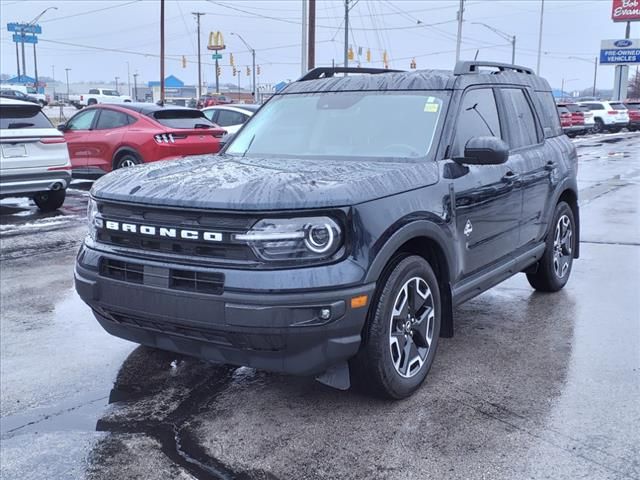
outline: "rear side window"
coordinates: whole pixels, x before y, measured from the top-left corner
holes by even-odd
[[[583,104],[585,105],[591,110],[604,110],[604,106],[600,103],[587,103]]]
[[[626,105],[628,110],[639,111],[640,111],[640,104],[628,104]]]
[[[536,92],[535,97],[537,100],[539,117],[542,125],[545,136],[549,138],[562,135],[562,129],[559,120],[558,114],[556,110],[556,106],[555,101],[551,92]]]
[[[220,109],[217,119],[217,124],[223,127],[242,124],[247,120],[247,115],[235,111]]]
[[[156,121],[165,126],[172,128],[183,129],[206,128],[212,128],[216,126],[209,120],[205,116],[201,111],[188,109],[176,109],[174,110],[166,109],[154,112],[151,115]]]
[[[581,111],[580,107],[576,104],[567,104],[566,107],[569,111],[573,113],[577,113],[581,112]]]
[[[34,104],[34,106],[22,106],[4,105],[0,106],[0,129],[54,128],[49,120],[41,111],[39,107]]]
[[[113,110],[107,109],[101,109],[96,126],[96,130],[111,129],[122,127],[127,125],[132,122],[129,121],[130,117],[124,113]]]
[[[91,94],[98,94],[100,93],[98,89],[90,89],[88,93]]]
[[[615,110],[627,110],[627,108],[624,104],[617,102],[610,102],[610,106]]]
[[[534,145],[538,143],[538,130],[533,112],[525,94],[524,90],[517,88],[503,88],[500,90],[502,97],[506,116],[505,120],[508,127],[510,148],[515,149]]]
[[[460,157],[464,155],[464,148],[469,139],[482,136],[493,136],[502,138],[500,125],[495,97],[492,88],[481,88],[467,91],[464,95],[456,125],[454,139],[451,152],[451,157]]]

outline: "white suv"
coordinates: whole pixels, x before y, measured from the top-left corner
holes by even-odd
[[[582,102],[578,102],[579,105],[587,107],[593,114],[594,121],[593,132],[600,133],[607,131],[614,133],[619,132],[623,127],[627,127],[629,123],[629,117],[627,109],[623,103],[615,101],[586,101]]]
[[[38,104],[12,99],[0,98],[0,198],[19,196],[27,196],[32,198],[41,211],[52,211],[58,209],[64,202],[66,189],[71,181],[71,165],[66,141],[62,133],[54,128]]]

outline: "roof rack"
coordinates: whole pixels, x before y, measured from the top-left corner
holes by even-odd
[[[461,75],[479,73],[479,67],[491,67],[496,68],[499,72],[510,71],[533,75],[534,71],[529,68],[517,65],[493,62],[475,61],[457,61],[454,71],[454,75]]]
[[[376,74],[398,72],[402,72],[402,70],[385,69],[375,68],[345,67],[318,67],[309,71],[296,81],[302,81],[313,80],[323,78],[331,78],[337,73],[353,73]]]

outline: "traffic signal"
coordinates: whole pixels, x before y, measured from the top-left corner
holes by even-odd
[[[387,50],[383,51],[383,64],[385,64],[385,69],[388,62],[388,56],[386,51]]]
[[[410,68],[412,69],[416,69],[417,67],[416,61],[415,58],[413,58],[410,64]]]
[[[250,76],[251,72],[250,68],[248,65],[246,68],[246,75],[249,76]]]
[[[183,55],[182,58],[182,68],[186,68],[187,66],[187,61],[186,56]]]
[[[368,47],[366,54],[366,60],[367,62],[371,62],[371,52],[369,48]]]
[[[261,68],[259,64],[256,68],[256,72],[258,76],[259,75],[261,74]]]
[[[348,50],[348,60],[353,60],[354,58],[354,52],[351,46],[350,46]]]
[[[233,76],[235,77],[237,74],[237,70],[235,66],[233,66],[232,71]]]
[[[219,78],[221,75],[221,67],[219,64],[216,68],[216,73]]]
[[[230,53],[229,56],[229,61],[231,66],[235,66],[234,58],[232,53]]]

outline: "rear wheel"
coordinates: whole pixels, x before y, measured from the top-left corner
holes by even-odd
[[[599,118],[596,118],[595,121],[593,129],[593,133],[602,133],[604,130],[604,125],[603,121]]]
[[[370,319],[367,325],[361,350],[351,363],[354,383],[382,397],[397,399],[408,397],[418,389],[426,377],[434,358],[439,337],[440,327],[440,295],[436,277],[428,262],[419,256],[409,256],[398,261],[381,285],[381,291],[376,300],[371,306]]]
[[[526,275],[531,286],[539,291],[548,292],[557,292],[565,286],[571,273],[576,239],[574,214],[567,202],[560,202],[556,207],[553,219],[553,228],[548,235],[545,252],[539,262],[537,272]]]
[[[58,190],[52,191],[39,192],[32,198],[40,210],[44,212],[48,212],[56,210],[62,206],[64,202],[66,195],[66,190]]]
[[[115,163],[115,169],[130,167],[142,163],[138,157],[134,154],[128,152],[123,154],[119,157]]]

